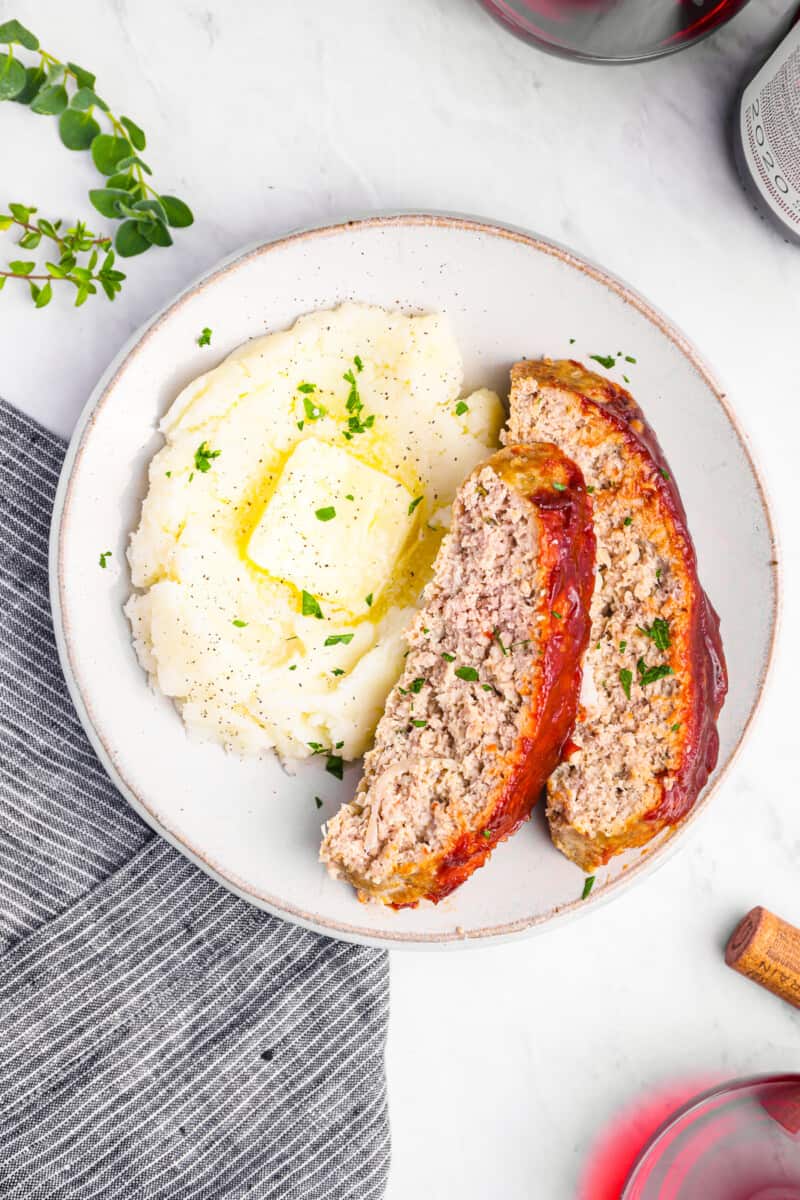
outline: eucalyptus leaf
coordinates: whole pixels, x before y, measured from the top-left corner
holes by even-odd
[[[160,199],[165,212],[168,224],[176,228],[188,227],[193,224],[193,215],[189,207],[181,200],[176,197],[168,195],[162,195]]]
[[[173,244],[173,240],[167,229],[166,225],[161,220],[157,220],[152,224],[141,229],[143,236],[152,244],[163,247],[167,247]]]
[[[101,174],[110,176],[117,172],[119,162],[129,154],[131,148],[130,144],[126,139],[107,134],[98,133],[91,143],[91,153],[95,165]]]
[[[129,118],[123,115],[120,119],[122,124],[128,132],[131,143],[137,151],[143,151],[146,146],[146,137],[144,131]]]
[[[0,24],[0,44],[18,44],[29,50],[34,51],[39,50],[39,43],[38,38],[17,20],[13,19]]]
[[[94,139],[100,132],[100,128],[96,120],[88,113],[68,108],[59,117],[59,132],[63,145],[72,150],[84,150],[90,147]]]
[[[90,190],[89,197],[92,204],[104,217],[112,219],[119,219],[122,210],[117,206],[119,201],[126,201],[129,193],[120,189],[103,188]]]
[[[149,249],[150,245],[146,238],[142,236],[137,229],[136,224],[133,220],[126,220],[117,231],[115,239],[115,248],[121,257],[131,257],[142,253]]]
[[[92,89],[94,88],[96,81],[95,75],[76,64],[68,61],[66,65],[67,69],[74,75],[79,88],[85,87]]]
[[[27,80],[25,68],[22,63],[8,55],[4,54],[0,56],[0,101],[12,99],[24,90]]]
[[[68,99],[67,92],[64,86],[60,84],[44,86],[34,98],[31,103],[31,111],[43,115],[59,115],[67,107]]]
[[[26,82],[24,87],[14,98],[14,102],[25,104],[31,104],[45,81],[46,77],[46,73],[42,67],[26,67]]]

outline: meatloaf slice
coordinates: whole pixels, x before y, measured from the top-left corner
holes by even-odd
[[[573,361],[540,360],[517,363],[512,369],[508,442],[551,440],[579,465],[592,496],[597,553],[597,580],[591,609],[592,629],[586,656],[579,718],[562,763],[549,780],[547,813],[555,845],[584,869],[590,870],[621,851],[645,844],[664,827],[676,824],[692,807],[718,756],[717,718],[728,686],[717,616],[699,583],[694,549],[676,484],[653,432],[628,392]]]
[[[356,796],[327,823],[320,856],[332,873],[350,880],[362,900],[375,899],[398,908],[445,897],[486,861],[495,845],[527,819],[573,725],[580,686],[580,661],[587,643],[594,562],[591,506],[580,471],[552,444],[506,448],[477,468],[463,484],[454,502],[452,527],[436,558],[433,578],[407,634],[408,653],[403,675],[388,697]]]

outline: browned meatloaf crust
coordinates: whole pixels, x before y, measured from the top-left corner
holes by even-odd
[[[573,361],[521,361],[513,367],[508,442],[551,440],[579,465],[592,496],[597,553],[597,575],[579,718],[562,762],[548,782],[548,817],[555,845],[587,871],[623,851],[644,844],[665,827],[675,825],[692,807],[719,755],[716,722],[728,686],[717,617],[699,582],[694,549],[676,484],[653,432],[628,392]]]
[[[389,695],[356,797],[328,822],[320,855],[331,871],[351,881],[362,900],[373,898],[395,907],[414,906],[423,897],[437,902],[462,883],[527,818],[555,765],[574,721],[580,685],[580,662],[586,646],[594,566],[591,506],[580,471],[552,444],[503,449],[474,471],[461,488],[454,503],[452,529],[441,546],[422,605],[407,634],[408,653],[402,677]]]

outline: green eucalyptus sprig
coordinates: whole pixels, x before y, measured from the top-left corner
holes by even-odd
[[[107,219],[120,222],[113,239],[114,248],[121,257],[137,256],[155,246],[171,246],[170,228],[183,228],[193,224],[193,214],[186,203],[173,195],[160,194],[151,183],[152,169],[140,156],[146,147],[146,133],[128,116],[116,116],[95,89],[96,76],[73,62],[62,62],[40,46],[38,38],[15,19],[0,24],[0,45],[7,46],[7,53],[0,54],[0,100],[11,100],[28,105],[33,113],[58,117],[59,138],[69,150],[89,150],[95,167],[105,179],[104,186],[89,191],[90,203]],[[100,287],[112,301],[126,276],[115,269],[111,237],[90,232],[83,221],[62,230],[63,221],[34,220],[35,207],[11,203],[8,213],[0,213],[0,230],[18,229],[21,233],[18,244],[23,250],[35,250],[44,238],[55,244],[54,257],[40,268],[35,261],[20,258],[9,263],[9,270],[0,271],[0,289],[8,278],[27,279],[35,306],[43,307],[51,300],[53,283],[65,281],[76,287],[76,306],[81,304]],[[27,65],[18,58],[15,47],[38,54],[38,61]],[[100,122],[105,121],[110,132],[103,132]]]

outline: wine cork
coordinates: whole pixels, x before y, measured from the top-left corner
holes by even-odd
[[[800,1008],[800,931],[761,906],[752,909],[737,926],[730,938],[725,951],[725,960],[728,965],[796,1007]]]

